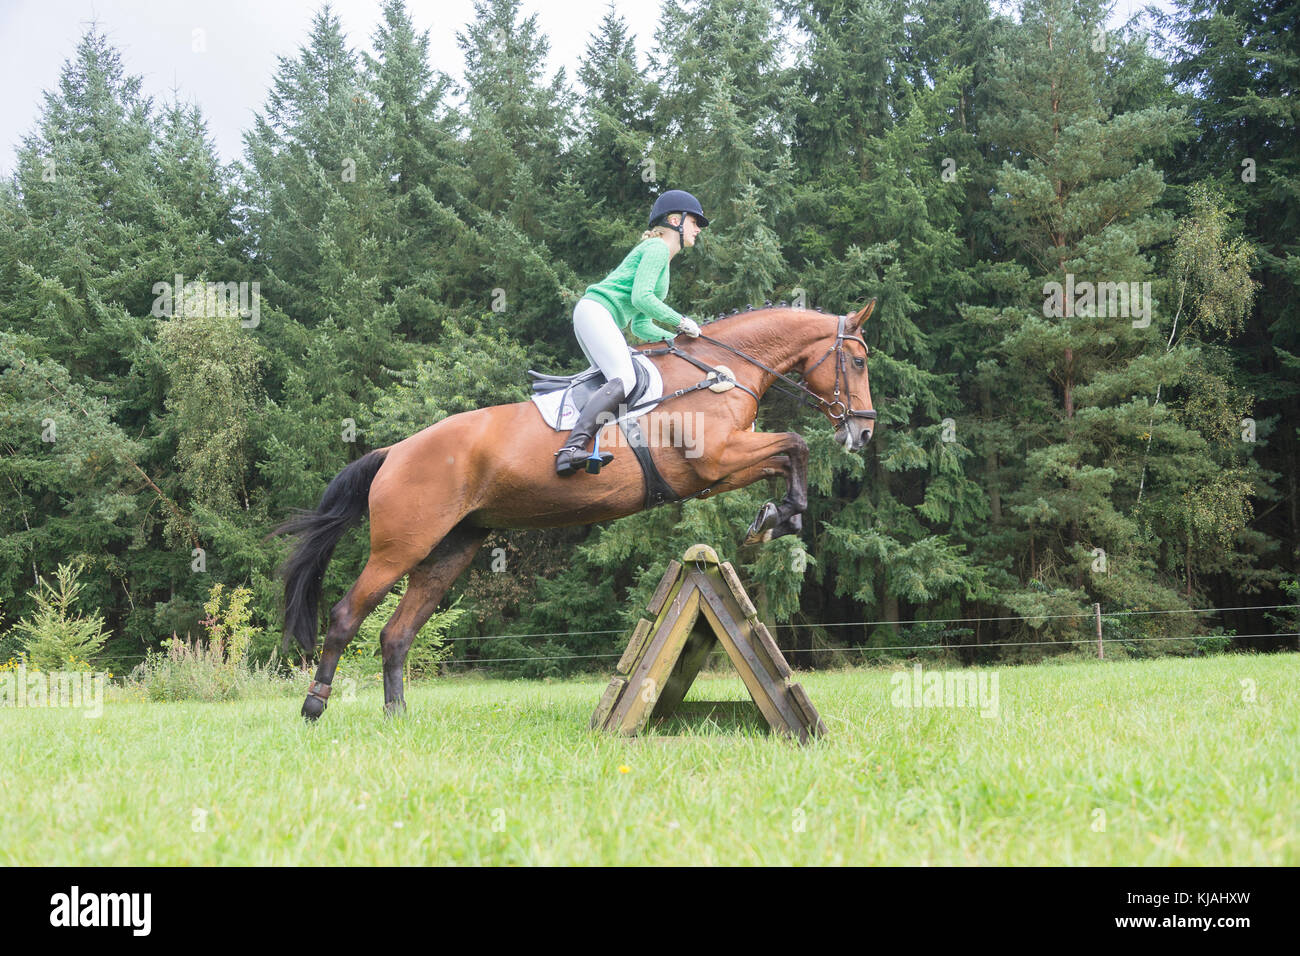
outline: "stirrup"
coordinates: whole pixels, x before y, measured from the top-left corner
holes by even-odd
[[[614,457],[611,453],[605,452],[601,452],[599,446],[599,432],[595,439],[592,453],[585,461],[585,469],[588,474],[596,475],[600,473],[602,467],[610,463]]]
[[[583,457],[583,447],[565,446],[554,454],[557,459],[556,472],[561,477],[569,477],[584,469],[593,474],[598,474],[601,467],[613,460],[612,454],[606,452]],[[567,452],[568,453],[562,461],[558,459]]]

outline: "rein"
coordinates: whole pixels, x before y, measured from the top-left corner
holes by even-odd
[[[875,420],[878,413],[869,409],[851,409],[841,398],[840,380],[842,375],[847,383],[846,357],[843,348],[844,340],[851,339],[860,342],[869,354],[869,348],[863,339],[845,333],[846,315],[840,315],[835,344],[804,374],[809,374],[833,354],[837,355],[834,400],[828,402],[805,385],[770,367],[739,349],[701,333],[697,338],[732,353],[775,377],[774,388],[826,413],[836,425],[843,425],[851,417]],[[673,354],[703,369],[716,372],[716,370],[672,344],[660,349],[646,350],[645,354]],[[735,384],[759,401],[759,395],[740,384]],[[707,386],[701,383],[686,392]],[[837,405],[841,411],[833,411]]]

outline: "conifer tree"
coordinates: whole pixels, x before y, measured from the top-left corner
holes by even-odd
[[[788,150],[784,112],[792,94],[791,73],[781,60],[785,45],[772,0],[668,0],[663,7],[654,58],[662,95],[657,106],[655,158],[664,188],[684,188],[698,196],[711,216],[711,226],[694,251],[674,268],[674,294],[682,312],[708,313],[755,304],[773,296],[778,284],[788,282],[788,268],[776,237],[779,221],[789,210],[793,169]],[[757,264],[758,278],[743,289],[721,289],[733,280],[735,263],[752,259]],[[743,291],[743,301],[731,297]]]
[[[154,336],[156,286],[205,268],[230,269],[241,254],[228,175],[216,161],[198,109],[173,105],[158,118],[117,51],[94,26],[83,35],[19,154],[13,189],[6,191],[0,247],[0,366],[5,384],[6,507],[0,508],[6,541],[4,589],[80,554],[86,554],[86,600],[101,609],[116,635],[109,652],[138,654],[156,638],[154,609],[191,583],[187,566],[203,534],[171,470],[173,445],[156,430],[168,374]],[[26,609],[20,596],[5,609],[20,614]]]
[[[597,31],[590,36],[577,76],[583,88],[578,110],[578,139],[574,146],[572,186],[562,182],[561,189],[575,189],[576,208],[563,210],[566,217],[578,212],[590,227],[586,230],[570,230],[575,244],[563,247],[578,272],[602,278],[614,250],[627,244],[631,232],[641,225],[653,201],[653,190],[659,171],[649,152],[654,139],[654,111],[658,89],[640,65],[635,45],[626,23],[611,4]]]
[[[563,68],[546,81],[544,74],[549,41],[539,28],[536,14],[520,18],[520,0],[475,0],[475,18],[457,37],[465,58],[465,147],[472,161],[473,180],[466,197],[471,207],[463,214],[482,240],[464,267],[479,278],[479,308],[505,312],[515,319],[520,336],[552,344],[547,350],[568,349],[572,328],[568,318],[579,282],[569,266],[555,256],[549,243],[557,238],[547,202],[568,160],[573,100]],[[564,241],[580,223],[560,222]]]
[[[1197,376],[1198,352],[1163,350],[1173,319],[1170,283],[1152,269],[1159,244],[1174,235],[1174,219],[1159,206],[1164,178],[1151,160],[1187,134],[1183,113],[1157,94],[1152,103],[1135,102],[1131,94],[1151,66],[1140,36],[1104,34],[1104,7],[1096,3],[1034,0],[1025,4],[1014,44],[999,50],[992,73],[998,108],[984,120],[984,130],[1014,158],[1003,163],[992,206],[1001,219],[1000,238],[1016,252],[1020,307],[1001,310],[1003,360],[990,386],[1004,397],[1001,415],[1014,427],[1024,461],[1015,489],[1003,497],[1016,531],[988,542],[997,549],[980,555],[1012,554],[1020,587],[1007,590],[1000,599],[1052,636],[1077,636],[1077,625],[1046,615],[1080,613],[1090,604],[1170,609],[1184,607],[1198,597],[1189,586],[1180,597],[1175,577],[1161,570],[1162,542],[1178,539],[1208,478],[1219,471],[1207,441],[1217,437],[1172,414],[1154,411],[1148,385],[1177,386],[1187,403],[1205,399],[1210,380]],[[1146,436],[1153,436],[1153,454],[1168,462],[1163,480],[1186,475],[1191,493],[1174,514],[1134,516]],[[1218,508],[1206,519],[1218,532],[1232,533],[1232,506]]]

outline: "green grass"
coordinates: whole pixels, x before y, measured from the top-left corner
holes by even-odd
[[[1300,656],[1235,656],[999,668],[999,716],[988,720],[972,709],[893,707],[889,669],[799,675],[830,729],[829,738],[803,749],[767,735],[743,718],[688,724],[635,740],[595,736],[586,727],[605,680],[543,683],[456,679],[410,688],[406,718],[385,720],[377,687],[334,702],[315,727],[300,722],[297,699],[271,698],[219,703],[109,702],[98,720],[70,710],[0,709],[0,864],[890,864],[1297,865]],[[740,699],[744,689],[735,677],[698,680],[692,698]],[[1242,680],[1254,681],[1256,700],[1246,701]]]

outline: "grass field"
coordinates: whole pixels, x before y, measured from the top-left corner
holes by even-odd
[[[410,688],[406,718],[384,720],[378,687],[333,703],[317,726],[305,726],[297,716],[299,699],[279,698],[220,703],[108,702],[97,720],[74,710],[0,708],[0,864],[904,864],[1297,865],[1300,815],[1300,656],[1234,656],[999,668],[997,717],[966,707],[895,707],[889,669],[799,675],[831,732],[814,746],[796,747],[741,719],[674,725],[639,740],[596,737],[586,727],[605,680],[545,683],[456,679]],[[742,699],[745,691],[737,678],[698,680],[691,698]]]

